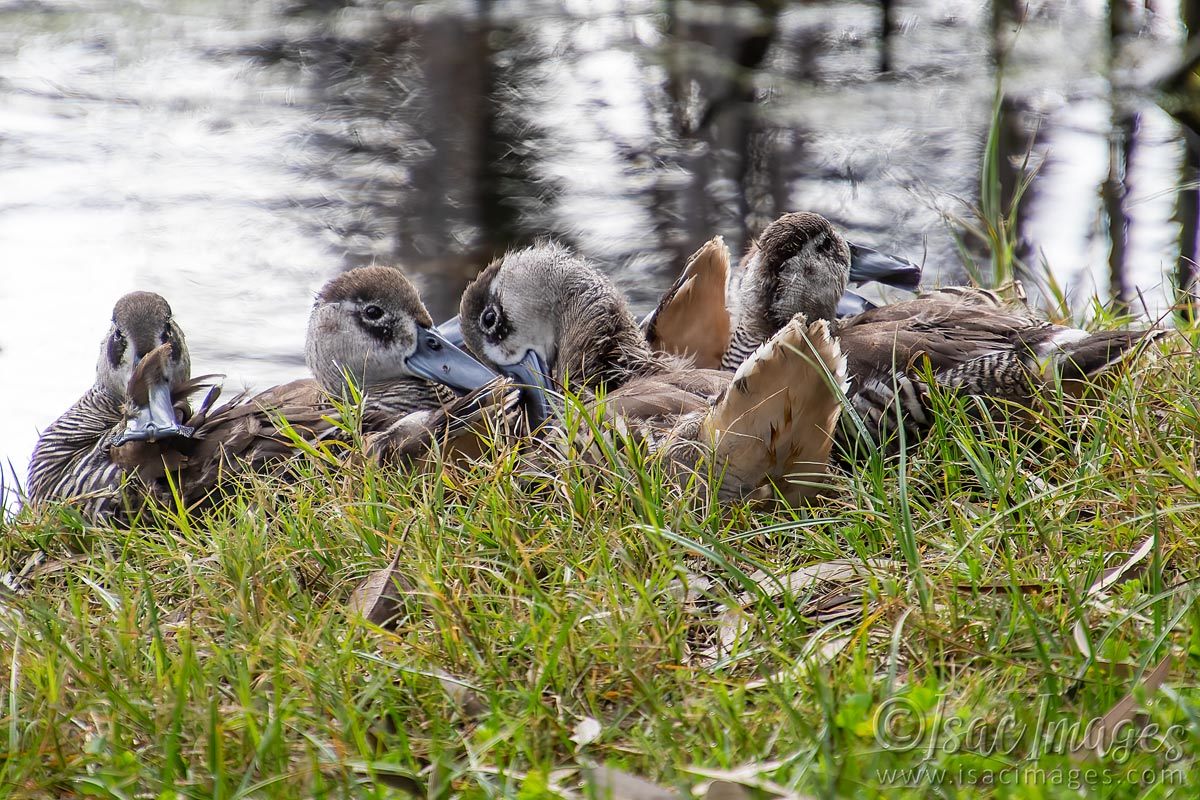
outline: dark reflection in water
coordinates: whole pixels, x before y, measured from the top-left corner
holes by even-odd
[[[1196,157],[1150,91],[1155,56],[1173,57],[1183,38],[1179,7],[1163,2],[1118,20],[1102,0],[835,2],[637,0],[628,3],[478,0],[450,4],[307,0],[287,6],[231,0],[169,0],[133,13],[120,0],[0,0],[0,311],[0,370],[40,383],[40,397],[0,396],[0,452],[21,473],[37,432],[86,388],[110,303],[122,292],[143,287],[167,294],[188,331],[198,372],[227,372],[233,385],[262,386],[302,374],[303,325],[312,291],[336,271],[367,263],[398,263],[416,277],[435,316],[451,315],[464,284],[494,255],[543,235],[565,240],[610,271],[642,312],[670,282],[685,256],[714,234],[723,234],[737,256],[761,228],[785,210],[822,212],[860,242],[925,262],[930,285],[964,279],[961,245],[979,262],[985,246],[967,231],[981,198],[979,173],[999,84],[1002,205],[1032,168],[1032,182],[1014,217],[1018,260],[1036,271],[1043,262],[1075,302],[1097,294],[1158,316],[1174,301],[1173,276],[1193,282],[1197,234]],[[60,312],[49,320],[28,298],[53,296]],[[42,375],[46,347],[56,353],[56,375]]]
[[[889,100],[878,120],[869,106],[871,91],[920,94],[942,82],[971,97],[995,81],[996,65],[985,60],[955,76],[973,34],[952,16],[921,20],[906,32],[926,53],[903,48],[895,6],[864,4],[824,15],[772,0],[738,4],[669,2],[583,11],[555,4],[520,5],[482,0],[448,13],[427,8],[366,14],[350,34],[341,25],[305,41],[279,41],[258,54],[263,60],[293,64],[302,71],[320,110],[311,141],[320,149],[314,166],[341,186],[343,206],[331,210],[325,223],[338,233],[346,265],[395,260],[426,279],[423,287],[437,316],[450,315],[464,283],[495,254],[543,234],[566,240],[599,260],[625,283],[637,303],[647,304],[699,242],[718,232],[738,251],[770,220],[788,209],[812,206],[876,245],[933,255],[931,270],[952,281],[962,276],[953,244],[955,221],[979,204],[978,157],[991,115],[955,116],[934,105],[924,129],[917,113],[899,147],[889,153],[877,140],[860,149],[852,140],[897,127],[896,105]],[[1114,302],[1129,303],[1137,280],[1128,274],[1130,163],[1140,100],[1116,102],[1117,89],[1093,95],[1113,106],[1108,131],[1096,131],[1112,151],[1095,185],[1112,239],[1092,287],[1109,288]],[[1058,159],[1052,128],[1079,124],[1054,114],[1062,100],[1017,77],[1001,98],[1001,195],[1008,208],[1026,164]],[[1043,4],[1032,21],[1023,3],[997,2],[988,20],[989,59],[1003,65],[1021,61],[1017,23],[1047,26],[1050,47],[1069,45],[1077,34],[1066,28],[1071,4]],[[1035,179],[1014,216],[1018,261],[1036,272],[1047,258],[1045,209],[1079,190]],[[1063,285],[1089,291],[1087,253],[1097,242],[1094,231],[1059,247],[1077,247]],[[1115,71],[1119,40],[1135,22],[1115,13],[1096,16],[1097,32],[1113,35],[1107,70]],[[324,3],[301,13],[337,20]],[[985,242],[966,236],[965,245],[984,257]],[[945,194],[963,201],[946,215]],[[597,217],[623,218],[622,223],[597,226]],[[856,52],[878,46],[878,61]],[[599,75],[608,63],[625,75]],[[570,131],[572,113],[588,123]],[[850,129],[850,142],[833,141]],[[563,94],[581,94],[564,105]]]

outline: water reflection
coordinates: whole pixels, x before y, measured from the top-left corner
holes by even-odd
[[[226,371],[232,385],[264,386],[302,374],[302,333],[312,290],[336,271],[367,263],[401,263],[415,275],[434,314],[448,317],[465,282],[495,253],[545,234],[566,240],[608,269],[644,311],[698,243],[720,232],[736,251],[785,209],[819,210],[864,243],[926,261],[930,283],[962,280],[959,219],[980,202],[979,169],[1002,61],[1002,189],[1011,197],[1027,153],[1039,170],[1016,217],[1019,259],[1031,267],[1045,261],[1074,297],[1146,298],[1152,316],[1172,304],[1171,273],[1195,262],[1195,194],[1179,194],[1183,249],[1173,206],[1183,159],[1194,188],[1195,156],[1183,148],[1177,125],[1148,96],[1108,80],[1147,50],[1173,51],[1182,36],[1176,7],[1163,2],[1132,20],[1126,56],[1108,47],[1115,24],[1103,2],[794,2],[457,2],[450,5],[312,0],[290,4],[171,0],[132,15],[118,0],[30,4],[0,2],[0,371],[39,387],[37,398],[10,391],[0,394],[0,454],[21,473],[37,432],[86,388],[111,301],[136,286],[168,296],[190,335],[197,371]]]

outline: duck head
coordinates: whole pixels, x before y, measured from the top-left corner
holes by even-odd
[[[803,312],[808,320],[834,320],[839,300],[845,291],[849,280],[851,254],[848,244],[826,219],[814,213],[798,212],[784,215],[765,229],[743,259],[736,311],[739,326],[763,327],[764,339],[783,327],[796,313]]]
[[[487,363],[534,391],[525,392],[532,423],[545,421],[550,411],[545,391],[562,386],[567,377],[578,386],[614,388],[625,380],[638,363],[651,355],[627,303],[608,278],[565,247],[551,242],[508,253],[488,267],[465,289],[460,306],[459,324],[467,346]]]
[[[97,367],[97,390],[125,404],[127,412],[126,428],[112,440],[115,446],[132,441],[153,441],[174,436],[189,436],[192,431],[178,423],[174,402],[174,396],[190,382],[190,357],[182,331],[173,318],[171,307],[163,297],[155,293],[138,291],[125,295],[115,304],[110,329],[101,346]]]
[[[306,346],[306,363],[325,390],[338,394],[345,392],[347,375],[361,388],[405,378],[417,378],[445,385],[462,394],[492,381],[496,374],[454,345],[434,328],[431,318],[412,283],[396,268],[374,266],[351,270],[329,281],[319,292],[310,315]]]
[[[824,217],[810,212],[796,212],[784,215],[768,226],[753,244],[742,261],[739,278],[740,324],[747,325],[746,314],[754,315],[767,325],[766,332],[773,332],[786,324],[794,312],[803,311],[809,320],[849,316],[874,307],[867,299],[845,289],[848,283],[878,282],[908,291],[916,291],[923,269],[911,261],[846,241]]]

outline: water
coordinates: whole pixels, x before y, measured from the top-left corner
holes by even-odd
[[[211,0],[148,2],[0,0],[0,455],[22,479],[38,433],[88,387],[114,299],[135,287],[166,295],[188,334],[196,372],[225,372],[229,388],[262,387],[303,375],[303,330],[312,294],[330,275],[366,263],[402,263],[417,280],[435,317],[451,315],[464,283],[497,252],[546,233],[564,239],[607,268],[645,311],[694,247],[718,232],[738,251],[752,234],[784,210],[809,209],[825,213],[858,241],[925,261],[929,284],[964,278],[954,234],[979,200],[978,177],[995,91],[994,24],[987,3],[929,0],[896,6],[887,74],[880,73],[882,16],[876,2],[789,4],[774,18],[751,7],[678,3],[365,3],[360,7],[324,0],[290,4]],[[1133,292],[1135,309],[1157,317],[1169,306],[1180,231],[1173,210],[1185,152],[1179,127],[1140,90],[1176,56],[1182,35],[1172,3],[1160,3],[1119,50],[1110,49],[1107,3],[1031,2],[1019,34],[1004,20],[1007,155],[1020,159],[1032,135],[1037,174],[1019,221],[1026,258],[1043,258],[1075,297]],[[1109,229],[1127,230],[1118,280],[1111,280]],[[1120,199],[1113,217],[1101,193],[1113,162],[1120,165],[1109,194]]]

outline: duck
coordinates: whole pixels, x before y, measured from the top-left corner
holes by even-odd
[[[340,408],[358,407],[356,423],[374,460],[385,463],[404,463],[427,453],[432,446],[467,430],[490,411],[506,412],[516,407],[517,392],[504,389],[507,382],[439,334],[415,287],[400,270],[383,265],[353,269],[328,281],[317,294],[308,322],[305,355],[312,377],[300,379],[206,409],[203,417],[187,420],[195,432],[185,440],[177,438],[156,446],[140,441],[121,446],[115,460],[150,486],[159,486],[168,472],[187,507],[196,508],[214,503],[238,477],[247,473],[272,473],[286,469],[303,450],[329,442],[349,443],[352,437]]]
[[[212,376],[191,377],[191,359],[184,335],[167,300],[154,292],[138,291],[119,297],[113,308],[109,329],[102,340],[93,385],[42,433],[31,456],[27,485],[27,503],[35,506],[54,501],[74,503],[86,519],[98,525],[119,515],[125,505],[121,489],[123,467],[111,457],[114,444],[163,441],[194,436],[194,429],[183,422],[194,415],[187,402]],[[153,379],[149,379],[149,363],[154,362]]]
[[[734,331],[730,312],[726,305],[726,296],[731,290],[736,295],[740,289],[740,280],[747,272],[744,266],[760,257],[758,239],[751,247],[735,280],[731,281],[729,254],[722,237],[717,236],[707,242],[688,259],[678,279],[662,296],[656,306],[641,322],[644,336],[653,348],[690,357],[697,367],[720,369],[728,351]],[[849,261],[847,284],[874,282],[911,292],[918,288],[923,268],[911,261],[858,244],[846,243],[846,251]],[[876,306],[865,298],[845,287],[836,299],[835,310],[838,317],[851,316]]]
[[[1165,334],[1163,329],[1087,331],[1042,320],[1025,308],[1009,304],[997,292],[974,287],[947,287],[836,320],[837,307],[848,282],[851,256],[847,242],[827,219],[812,212],[793,212],[770,224],[742,259],[740,282],[733,293],[729,327],[731,332],[721,360],[721,369],[733,370],[796,314],[829,321],[848,362],[849,387],[846,398],[863,425],[841,431],[843,445],[863,434],[876,446],[888,440],[894,449],[899,426],[903,426],[906,441],[917,441],[933,424],[928,399],[929,382],[989,401],[1002,400],[1027,404],[1041,392],[1059,384],[1073,394],[1141,352],[1145,345]],[[664,352],[686,352],[690,345],[681,338],[660,342]],[[721,310],[713,309],[703,313],[718,317]]]
[[[664,293],[656,306],[639,323],[646,339],[652,348],[687,356],[697,368],[719,369],[729,343],[731,323],[725,300],[730,279],[729,261],[722,237],[718,236],[708,242],[688,259],[678,279]],[[917,291],[923,268],[908,259],[849,242],[850,263],[849,284],[875,282],[909,292]],[[876,306],[848,288],[838,300],[837,313],[839,317],[849,316]],[[455,345],[464,345],[460,316],[456,315],[437,327]]]
[[[532,390],[528,408],[531,425],[556,425],[558,393],[571,389],[619,428],[633,433],[655,453],[662,453],[679,475],[713,476],[715,497],[721,502],[777,496],[794,504],[821,492],[840,406],[838,386],[844,381],[845,362],[825,320],[809,322],[798,314],[732,373],[696,367],[688,360],[658,352],[649,345],[626,300],[607,276],[560,243],[543,242],[506,254],[483,270],[464,292],[459,309],[460,330],[469,349],[490,366]]]

